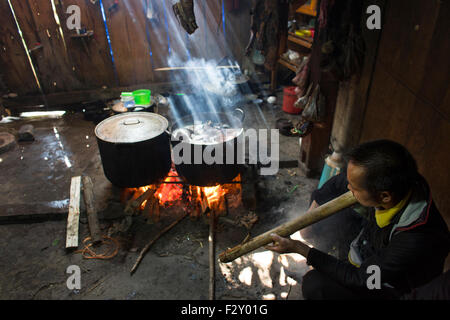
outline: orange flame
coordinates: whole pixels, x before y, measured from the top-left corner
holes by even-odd
[[[128,188],[123,190],[121,196],[122,203],[126,201],[125,199],[129,194],[134,193],[132,198],[135,199],[144,193],[150,188],[154,188],[158,187],[153,196],[158,197],[160,206],[170,206],[181,199],[183,194],[183,185],[180,178],[179,179],[177,173],[173,168],[164,181],[159,186],[151,185],[138,188]],[[225,194],[239,192],[240,188],[240,184],[227,184],[223,185],[208,187],[190,186],[195,189],[196,187],[197,199],[189,199],[192,201],[197,201],[201,202],[202,192],[206,199],[207,205],[211,208],[218,203]],[[147,200],[141,204],[140,210],[144,210]],[[240,175],[233,180],[236,181],[240,181]]]
[[[164,181],[166,183],[161,183],[155,194],[159,199],[159,204],[162,205],[169,204],[181,199],[183,192],[183,185],[174,183],[180,180],[172,175],[169,175]],[[175,172],[171,171],[172,174]]]

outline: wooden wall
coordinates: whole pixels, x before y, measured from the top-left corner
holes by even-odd
[[[17,93],[21,96],[31,96],[39,94],[39,85],[46,96],[58,96],[68,92],[73,99],[75,92],[105,88],[123,88],[143,84],[147,87],[152,84],[173,81],[172,72],[155,72],[156,68],[167,67],[169,55],[176,56],[181,64],[193,58],[213,59],[218,61],[227,56],[240,62],[244,48],[249,37],[249,5],[247,1],[240,1],[238,10],[229,10],[221,0],[194,0],[194,7],[198,28],[193,35],[188,35],[180,25],[174,15],[172,5],[176,0],[119,0],[116,10],[109,10],[114,4],[115,0],[53,0],[58,19],[56,19],[51,0],[10,0],[30,54],[38,82],[35,78],[19,34],[14,17],[7,0],[0,0],[0,43],[1,47],[0,62],[2,80],[8,91]],[[85,38],[74,37],[75,31],[67,28],[66,21],[69,16],[66,12],[69,5],[78,5],[81,10],[81,27],[94,31],[94,36]],[[155,19],[146,19],[149,8],[153,10]],[[102,4],[106,20],[106,28],[102,15]],[[107,40],[108,32],[112,51]],[[223,28],[223,18],[225,18],[225,28]]]
[[[417,160],[420,171],[428,181],[432,190],[434,200],[450,226],[450,146],[450,44],[448,34],[450,27],[450,1],[390,0],[386,5],[379,48],[359,142],[383,138],[389,138],[405,145],[412,153]]]

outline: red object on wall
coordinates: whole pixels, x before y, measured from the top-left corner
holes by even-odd
[[[295,93],[295,86],[289,86],[284,88],[283,93],[284,91],[283,100],[283,108],[282,108],[284,112],[292,114],[298,114],[302,112],[302,108],[296,108],[294,105],[297,99],[297,95]]]

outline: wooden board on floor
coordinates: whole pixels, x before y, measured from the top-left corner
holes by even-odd
[[[70,197],[69,210],[67,222],[66,247],[67,248],[74,248],[78,247],[78,231],[79,227],[80,207],[80,196],[81,180],[81,176],[75,176],[77,177],[72,177],[70,189]]]

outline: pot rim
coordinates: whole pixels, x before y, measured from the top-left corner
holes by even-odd
[[[178,142],[187,143],[191,145],[201,145],[205,146],[214,145],[219,145],[233,140],[242,135],[244,131],[243,120],[245,115],[243,110],[240,108],[235,108],[234,111],[239,111],[242,115],[240,119],[236,116],[222,112],[199,112],[195,114],[189,114],[174,120],[172,125],[170,126],[170,130],[169,134],[172,142]],[[232,138],[226,141],[221,142],[212,144],[187,142],[176,139],[173,136],[174,131],[190,124],[184,124],[186,119],[191,119],[195,120],[195,115],[207,115],[205,114],[212,115],[216,115],[220,117],[230,118],[231,116],[233,119],[232,123],[238,123],[237,129],[241,129],[240,130],[239,134]]]
[[[94,132],[97,138],[97,139],[110,143],[135,143],[150,140],[155,138],[166,132],[169,125],[168,119],[156,113],[146,112],[128,112],[126,113],[114,115],[103,120],[96,126]],[[120,125],[124,125],[119,129],[123,130],[124,136],[120,138],[117,137],[113,138],[104,133],[98,132],[110,122],[114,123],[115,121],[120,122]],[[155,120],[160,121],[161,127],[156,130],[144,130],[149,128],[150,123],[139,120],[144,120],[149,118],[151,117]],[[135,137],[133,134],[140,134],[140,136]],[[116,120],[123,118],[124,121]],[[131,131],[127,134],[126,130],[130,130]],[[130,120],[127,122],[124,120]],[[114,128],[110,129],[114,131]]]

